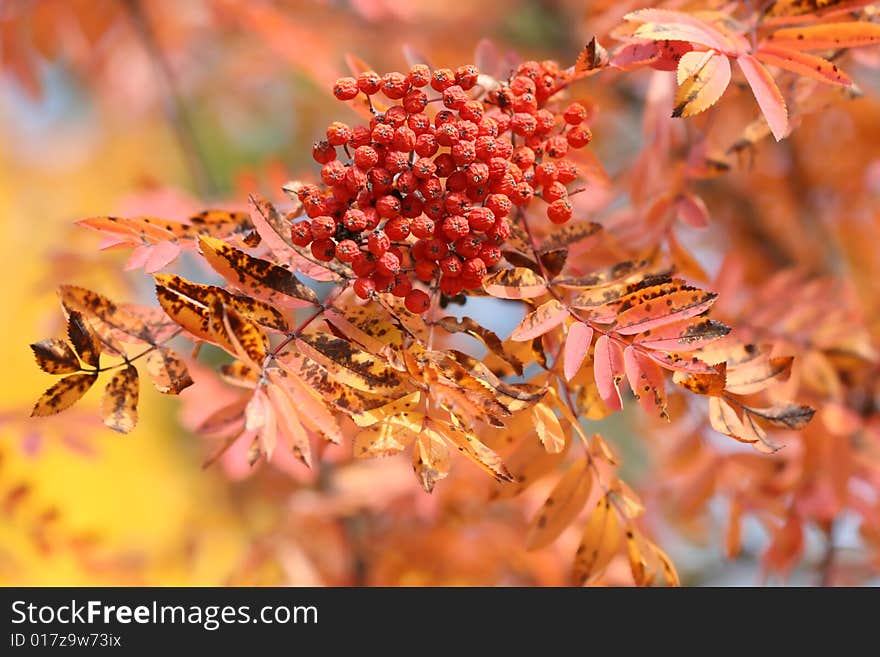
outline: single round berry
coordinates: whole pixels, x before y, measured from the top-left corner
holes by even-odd
[[[302,221],[294,224],[291,227],[291,241],[298,246],[307,246],[313,239],[310,222],[306,221]]]
[[[368,145],[364,145],[356,148],[354,154],[354,162],[356,166],[365,171],[370,169],[378,163],[379,159],[379,155],[373,147]]]
[[[312,218],[310,226],[312,235],[314,239],[325,239],[334,235],[336,231],[336,223],[335,218],[325,215]]]
[[[383,231],[375,231],[369,235],[367,242],[368,250],[377,257],[379,257],[386,253],[391,245],[391,241],[387,234]]]
[[[315,161],[321,164],[325,164],[336,159],[336,149],[325,139],[314,143],[312,154]]]
[[[387,251],[377,258],[376,267],[379,273],[392,276],[398,273],[400,269],[400,261],[399,257],[390,251]]]
[[[575,102],[567,107],[564,112],[563,115],[565,122],[571,125],[578,125],[587,119],[587,110],[582,104]]]
[[[470,232],[470,227],[468,221],[464,216],[458,215],[450,215],[443,221],[442,228],[444,236],[451,241],[453,241],[465,236]]]
[[[386,236],[394,241],[403,241],[408,237],[411,231],[410,224],[410,220],[404,217],[396,217],[387,221],[384,228]]]
[[[349,230],[356,233],[363,231],[367,225],[367,217],[360,209],[350,209],[343,215],[343,225]]]
[[[320,261],[325,262],[330,262],[335,256],[336,246],[332,239],[316,239],[311,244],[311,252],[314,257]]]
[[[411,312],[415,314],[420,314],[428,310],[430,303],[430,297],[423,290],[413,289],[405,296],[405,307]]]
[[[431,218],[424,216],[414,218],[411,227],[411,231],[414,236],[421,239],[429,239],[433,236],[435,228],[435,223]]]
[[[362,252],[352,260],[352,269],[356,275],[363,277],[372,274],[376,269],[376,259],[372,254]]]
[[[374,282],[371,278],[361,277],[355,281],[353,288],[356,295],[362,299],[369,299],[376,290],[376,286]]]
[[[368,95],[372,95],[378,92],[382,83],[382,78],[374,71],[367,71],[360,73],[357,79],[357,85],[360,91],[361,91]]]
[[[471,230],[478,232],[484,232],[493,226],[495,221],[495,214],[487,207],[477,207],[469,210],[466,216]]]
[[[559,199],[547,206],[547,215],[551,222],[555,224],[563,224],[570,220],[573,213],[573,209],[571,203],[568,199]]]
[[[359,92],[357,80],[351,77],[345,77],[337,80],[334,86],[333,91],[335,97],[340,100],[345,101],[355,98]]]
[[[362,253],[357,243],[349,239],[341,240],[336,246],[335,253],[336,258],[340,261],[350,263]]]
[[[462,271],[462,261],[457,255],[449,255],[441,260],[439,264],[441,272],[445,276],[454,277],[460,275]]]

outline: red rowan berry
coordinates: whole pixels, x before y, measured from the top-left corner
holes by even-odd
[[[413,130],[404,125],[396,128],[393,141],[392,142],[392,147],[397,151],[408,153],[413,150],[417,136]]]
[[[362,252],[355,257],[351,264],[352,269],[357,276],[365,277],[371,275],[376,269],[376,259],[372,254]]]
[[[460,138],[458,127],[453,123],[449,122],[440,125],[436,128],[435,135],[436,141],[439,145],[449,147],[459,142]]]
[[[314,239],[323,239],[328,238],[335,234],[336,228],[336,222],[334,218],[330,216],[323,215],[312,218],[310,226],[312,235]]]
[[[422,90],[411,90],[403,97],[403,108],[410,114],[417,114],[423,111],[427,105],[427,96]]]
[[[505,242],[510,237],[511,231],[510,227],[506,220],[500,219],[496,221],[494,226],[486,232],[487,240],[488,242],[499,246]]]
[[[407,194],[401,201],[401,216],[412,219],[421,215],[424,209],[424,203],[416,194]]]
[[[416,154],[423,158],[428,158],[434,155],[438,149],[438,145],[434,134],[424,133],[418,136],[416,140],[415,149]]]
[[[470,201],[463,195],[459,193],[449,193],[445,199],[444,204],[446,211],[450,214],[465,214],[470,207]]]
[[[555,125],[555,114],[546,109],[542,108],[535,113],[536,125],[535,135],[544,135],[552,131]]]
[[[447,255],[448,251],[448,247],[445,241],[435,237],[426,241],[425,246],[425,255],[429,260],[438,261]]]
[[[480,279],[485,275],[487,270],[484,261],[478,257],[467,259],[464,263],[461,275],[467,278]]]
[[[409,166],[409,158],[408,153],[395,150],[387,153],[384,160],[384,167],[392,174],[396,174],[408,170]]]
[[[558,174],[556,165],[552,162],[543,162],[535,167],[535,181],[539,184],[546,186],[552,184],[555,180]]]
[[[378,273],[392,276],[400,271],[400,261],[399,257],[390,251],[387,251],[377,258],[376,267]]]
[[[336,244],[330,239],[316,239],[311,244],[311,252],[314,257],[320,261],[325,262],[331,261],[335,256]]]
[[[376,209],[380,217],[385,218],[392,218],[398,216],[400,212],[400,201],[396,196],[390,195],[384,195],[376,201]]]
[[[468,100],[468,96],[459,85],[451,85],[444,90],[442,94],[442,101],[444,106],[450,109],[459,110]]]
[[[467,189],[468,181],[464,171],[459,170],[455,170],[447,177],[445,185],[447,192],[463,192]]]
[[[558,181],[556,181],[545,186],[542,195],[543,199],[548,203],[552,203],[558,200],[566,198],[568,194],[565,185]]]
[[[577,166],[569,160],[564,159],[557,162],[557,167],[558,173],[557,180],[564,184],[568,184],[574,181],[580,176],[580,172]]]
[[[458,277],[451,277],[445,276],[440,279],[439,287],[440,291],[447,296],[455,296],[461,293],[464,288]]]
[[[578,125],[587,119],[587,110],[582,104],[575,102],[569,105],[564,111],[563,116],[565,122],[571,125]]]
[[[428,116],[423,113],[412,113],[407,119],[407,126],[414,131],[417,136],[426,133],[431,132],[433,124]]]
[[[498,263],[502,256],[501,249],[496,245],[486,242],[481,245],[479,256],[487,267],[491,267]]]
[[[356,97],[359,92],[357,80],[351,77],[344,77],[338,79],[335,84],[333,90],[334,96],[338,99],[344,101],[350,100]]]
[[[443,276],[450,277],[458,276],[462,270],[462,262],[458,256],[454,255],[449,255],[442,259],[439,264]]]
[[[535,161],[535,153],[531,148],[524,146],[516,149],[511,157],[512,162],[518,166],[521,170],[525,170],[533,165]]]
[[[424,216],[414,218],[410,227],[413,235],[418,238],[425,239],[430,239],[433,235],[435,228],[435,223],[431,218]]]
[[[417,190],[420,181],[411,170],[406,170],[399,174],[394,183],[394,188],[406,196]]]
[[[548,138],[545,147],[545,153],[550,157],[556,159],[564,157],[568,151],[569,143],[567,139],[559,135]]]
[[[360,90],[361,91],[368,95],[372,95],[378,92],[381,87],[382,79],[375,71],[367,71],[360,73],[357,79],[357,85]]]
[[[395,296],[401,298],[406,297],[412,289],[412,283],[404,274],[399,274],[395,276],[391,293]]]
[[[512,208],[512,204],[510,200],[506,195],[500,194],[490,194],[486,200],[486,206],[493,214],[497,218],[503,217],[507,216]]]
[[[465,258],[471,258],[476,256],[480,253],[482,243],[479,237],[473,234],[470,234],[455,241],[454,246],[456,253]]]
[[[310,222],[306,221],[302,221],[294,224],[291,227],[291,241],[298,246],[307,246],[312,241],[313,237],[311,229]]]
[[[484,232],[493,226],[495,221],[495,216],[489,208],[485,207],[476,207],[468,211],[467,215],[467,219],[471,230],[478,232]]]
[[[510,86],[511,91],[516,95],[519,96],[523,94],[534,94],[536,91],[535,81],[530,77],[523,75],[519,75],[511,81]]]
[[[321,172],[321,180],[329,187],[344,184],[344,180],[346,171],[346,167],[338,160],[333,160],[323,165]]]
[[[354,240],[347,239],[341,241],[336,245],[335,254],[336,258],[341,261],[350,263],[361,253],[360,248]]]
[[[439,267],[435,262],[428,260],[418,260],[414,266],[414,273],[419,280],[426,282],[431,282],[436,278],[439,272]]]
[[[464,103],[459,110],[459,114],[462,119],[476,123],[478,123],[483,119],[484,113],[483,104],[479,101],[471,100]]]
[[[412,168],[413,174],[420,179],[426,179],[432,177],[436,171],[436,165],[432,160],[426,157],[422,157],[415,161]]]
[[[479,72],[476,66],[470,64],[458,67],[455,72],[455,83],[465,90],[468,90],[474,87],[478,81]]]
[[[326,140],[321,140],[314,143],[312,154],[315,161],[321,164],[325,164],[336,159],[336,149]]]
[[[419,192],[427,201],[443,199],[444,191],[442,183],[437,175],[435,175],[421,182],[419,188]]]
[[[430,297],[423,290],[413,289],[405,296],[405,307],[411,312],[415,314],[420,314],[428,310],[430,303]]]
[[[394,105],[385,112],[384,117],[385,122],[396,128],[402,126],[407,122],[408,116],[407,112],[402,106]]]
[[[355,148],[356,148],[370,144],[371,138],[371,131],[367,126],[359,125],[352,128],[352,136],[349,143]]]
[[[571,203],[568,199],[563,198],[552,202],[547,208],[547,215],[551,222],[555,224],[563,224],[570,220],[572,216],[573,210]]]
[[[478,159],[487,162],[496,154],[497,150],[496,142],[494,137],[487,135],[481,135],[475,141],[475,153]]]
[[[381,123],[376,125],[372,132],[372,141],[378,144],[387,145],[391,144],[393,140],[395,131],[394,127],[388,124]]]
[[[470,141],[462,141],[452,146],[451,153],[453,160],[456,166],[463,166],[475,161],[476,159],[476,155],[474,143]]]
[[[348,167],[345,176],[344,185],[351,193],[356,193],[365,188],[367,184],[368,177],[366,173],[357,167]]]
[[[397,275],[380,273],[378,271],[372,275],[372,279],[376,287],[376,292],[388,292],[393,285]]]
[[[457,122],[456,114],[452,111],[447,109],[443,109],[436,114],[434,118],[434,125],[438,128],[442,125],[449,123],[453,123]]]
[[[374,282],[371,278],[361,277],[355,281],[353,288],[356,295],[362,299],[369,299],[376,289],[376,286]]]
[[[516,134],[522,136],[528,136],[534,133],[537,126],[537,122],[534,116],[528,113],[521,112],[514,114],[511,123],[511,130]]]
[[[533,114],[537,111],[538,106],[538,102],[534,94],[530,93],[525,93],[514,99],[513,108],[515,112]]]
[[[431,80],[431,76],[430,69],[425,64],[417,64],[412,66],[407,77],[408,82],[414,87],[421,88],[428,85]]]
[[[487,164],[483,163],[471,163],[466,168],[466,172],[468,184],[472,186],[485,185],[489,180],[489,168]]]
[[[450,215],[444,219],[442,226],[443,234],[451,241],[456,240],[468,234],[471,229],[466,218],[460,215]]]
[[[477,138],[479,131],[478,125],[472,121],[468,120],[460,120],[455,123],[459,134],[459,140],[462,141],[473,142]]]
[[[390,99],[394,100],[398,100],[403,98],[407,91],[409,86],[406,76],[398,72],[392,72],[385,75],[382,79],[381,90],[384,95]]]
[[[403,241],[408,237],[411,231],[409,220],[403,217],[397,217],[387,221],[384,228],[386,234],[391,240],[398,241]]]
[[[527,182],[522,182],[517,184],[513,194],[510,197],[513,204],[519,206],[526,206],[531,200],[534,193],[533,187]]]
[[[485,120],[490,119],[496,123],[497,127],[497,136],[505,132],[509,129],[511,121],[511,117],[507,114],[498,110],[492,110],[486,114]]]
[[[369,235],[367,242],[368,248],[370,252],[379,257],[386,253],[391,245],[390,237],[382,231],[375,231]]]
[[[352,136],[352,129],[346,124],[338,121],[330,124],[327,129],[326,133],[328,142],[334,146],[341,146],[347,143]]]
[[[354,152],[354,162],[356,166],[365,171],[370,169],[378,163],[379,159],[379,155],[373,147],[368,145],[364,145],[356,148]]]
[[[346,211],[343,217],[343,224],[346,228],[355,233],[363,231],[366,227],[367,223],[367,218],[362,210],[352,208]]]
[[[514,151],[514,147],[511,141],[505,138],[496,138],[496,157],[499,157],[505,160],[510,158]]]
[[[373,194],[380,195],[390,192],[393,182],[393,176],[391,172],[384,168],[380,167],[375,167],[369,171],[367,177],[372,187]]]
[[[430,84],[433,89],[440,92],[455,84],[455,77],[453,72],[449,69],[444,68],[435,70],[432,76]]]
[[[362,211],[366,219],[364,230],[371,230],[376,228],[380,222],[380,218],[375,208],[371,206],[366,206]]]
[[[433,199],[426,202],[423,207],[423,211],[425,215],[436,222],[440,220],[446,213],[445,204],[442,198],[438,199]]]
[[[450,153],[442,153],[434,158],[434,164],[436,168],[436,175],[441,178],[447,177],[455,170],[456,166],[453,157]]]
[[[592,134],[588,127],[582,126],[572,127],[566,134],[567,143],[574,148],[581,148],[589,144],[592,138]]]

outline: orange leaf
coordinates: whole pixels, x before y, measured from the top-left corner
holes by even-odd
[[[51,374],[63,374],[77,372],[81,369],[80,362],[70,346],[62,340],[51,338],[30,345],[40,369]]]
[[[800,50],[819,50],[848,48],[873,45],[880,42],[880,24],[864,21],[849,21],[847,22],[825,23],[804,27],[793,27],[780,29],[770,35],[769,40],[773,45]]]
[[[139,378],[137,369],[132,365],[128,365],[115,373],[105,388],[102,403],[102,415],[106,426],[120,433],[128,433],[135,427],[138,418],[137,409],[139,394]]]
[[[793,49],[770,45],[763,45],[755,54],[756,58],[765,63],[807,77],[823,82],[828,82],[845,86],[852,86],[852,81],[848,75],[838,69],[837,65],[823,58],[798,51]]]
[[[568,311],[557,299],[551,299],[544,303],[535,310],[529,313],[513,331],[510,337],[512,341],[529,341],[546,333],[558,326],[568,317]]]
[[[789,132],[788,113],[784,98],[774,80],[765,67],[752,55],[743,54],[736,59],[742,70],[774,137],[778,141],[785,137]]]
[[[605,494],[600,498],[587,523],[575,556],[574,569],[574,578],[578,585],[583,585],[591,582],[600,576],[617,552],[620,542],[620,522],[616,512],[612,507],[610,494]]]
[[[549,453],[554,453],[562,451],[565,446],[566,438],[559,420],[551,408],[547,405],[543,403],[537,403],[532,410],[532,416],[539,439]]]
[[[675,292],[654,298],[628,308],[619,314],[614,324],[614,330],[623,335],[630,335],[650,330],[677,321],[693,317],[706,311],[715,301],[718,295],[713,293],[692,288]]]
[[[698,318],[696,319],[686,319],[642,332],[635,337],[634,343],[649,349],[655,349],[670,352],[691,351],[699,347],[702,343],[717,340],[727,335],[731,328],[718,321],[706,318]]]
[[[485,278],[483,282],[483,287],[488,294],[497,298],[516,299],[533,298],[545,293],[547,289],[545,279],[528,268],[520,267],[502,270]]]
[[[451,463],[448,448],[442,436],[430,428],[426,427],[416,440],[413,452],[413,468],[424,490],[429,493],[433,491],[435,483],[448,475]]]
[[[531,550],[543,547],[554,541],[582,510],[588,498],[592,485],[592,476],[586,459],[580,459],[573,464],[556,484],[546,500],[531,521],[526,540],[527,549]]]
[[[624,361],[626,374],[631,389],[642,407],[649,413],[658,412],[661,417],[668,420],[667,405],[665,390],[665,380],[663,372],[657,364],[641,353],[634,346],[628,346],[624,351]]]
[[[55,414],[67,409],[77,402],[91,387],[97,379],[97,373],[78,373],[64,377],[46,391],[36,403],[31,413],[31,417],[41,417]]]
[[[686,41],[703,45],[721,52],[734,53],[742,50],[746,45],[744,40],[732,34],[727,34],[688,13],[661,9],[643,9],[626,14],[623,19],[645,23],[635,31],[633,37],[663,41]]]
[[[611,340],[608,336],[603,334],[598,339],[595,346],[594,359],[594,375],[600,397],[612,411],[622,409],[622,400],[618,385],[623,377],[624,368],[623,349],[617,341]]]

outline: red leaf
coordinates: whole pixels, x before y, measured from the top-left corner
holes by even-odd
[[[798,51],[793,49],[771,45],[763,45],[755,54],[756,58],[767,64],[807,77],[823,82],[848,86],[852,86],[852,80],[833,63],[823,58]]]
[[[638,351],[632,345],[624,349],[624,359],[626,375],[631,389],[642,407],[649,413],[657,411],[663,419],[668,419],[665,389],[665,377],[659,366],[649,358]]]
[[[593,335],[593,328],[584,323],[579,321],[572,324],[569,329],[566,340],[563,357],[564,373],[566,380],[570,380],[576,375],[582,364],[589,350]]]
[[[624,367],[623,349],[618,342],[610,339],[607,335],[603,334],[597,339],[594,355],[594,375],[600,397],[611,410],[622,410],[622,400],[618,386],[623,377]]]
[[[785,137],[789,131],[787,106],[783,97],[773,78],[764,66],[753,56],[745,54],[738,57],[737,61],[749,84],[774,137],[778,141]]]

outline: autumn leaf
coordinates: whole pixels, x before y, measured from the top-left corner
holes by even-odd
[[[761,418],[774,426],[795,430],[804,428],[810,421],[815,413],[815,409],[808,406],[791,403],[780,403],[772,406],[761,408],[747,407],[748,412]]]
[[[603,229],[601,224],[594,222],[578,221],[580,222],[571,222],[560,227],[556,227],[552,233],[545,239],[541,245],[541,251],[545,253],[561,249],[569,246],[573,244],[583,245],[585,241],[599,234]]]
[[[402,451],[417,438],[422,430],[424,421],[424,414],[415,412],[406,412],[388,417],[376,424],[361,429],[354,437],[354,454],[356,458],[372,458],[393,455]]]
[[[365,392],[388,395],[399,392],[405,383],[399,372],[386,365],[374,355],[355,347],[352,343],[325,333],[301,335],[295,342],[304,354],[330,368],[338,381]]]
[[[717,300],[717,294],[703,291],[686,286],[681,291],[677,291],[651,298],[645,293],[646,300],[624,310],[617,317],[614,323],[614,330],[623,335],[630,335],[643,332],[676,321],[696,316],[706,311]]]
[[[679,218],[685,223],[691,227],[699,229],[706,228],[709,223],[709,213],[705,203],[700,197],[690,193],[686,193],[676,198],[675,205],[675,209]]]
[[[154,331],[135,315],[103,295],[84,288],[68,285],[62,285],[59,289],[59,295],[64,306],[95,317],[112,329],[137,340],[141,342],[153,343],[156,338]]]
[[[750,55],[744,54],[737,58],[737,62],[742,70],[775,139],[779,141],[789,133],[788,112],[784,99],[778,87],[770,74],[762,64],[754,57]]]
[[[594,372],[596,384],[601,398],[611,410],[622,410],[622,400],[619,388],[619,384],[623,377],[624,367],[623,349],[618,342],[603,334],[598,339],[595,346],[594,359]]]
[[[582,74],[592,72],[607,66],[609,62],[609,57],[606,49],[602,47],[594,36],[586,45],[579,55],[574,66],[574,70],[575,74]]]
[[[617,552],[620,541],[620,521],[611,503],[610,494],[605,494],[600,499],[589,517],[576,553],[574,565],[574,579],[579,586],[592,582],[600,576]]]
[[[689,374],[716,376],[719,373],[715,366],[702,360],[701,358],[695,355],[689,355],[683,356],[677,353],[665,353],[658,351],[651,350],[646,352],[647,356],[659,364],[660,366],[675,372],[685,372]]]
[[[527,549],[532,550],[541,548],[553,542],[577,516],[586,504],[592,485],[592,476],[586,459],[580,459],[573,463],[557,483],[530,523],[526,540]]]
[[[31,417],[39,417],[52,415],[65,410],[77,402],[90,389],[97,379],[97,373],[78,373],[64,377],[43,393],[32,410]]]
[[[513,480],[509,482],[499,482],[496,486],[493,498],[506,499],[518,495],[542,477],[556,468],[565,456],[564,450],[553,453],[548,452],[536,438],[534,429],[522,437],[512,451],[506,454],[504,462]]]
[[[630,387],[641,406],[649,413],[657,412],[664,419],[669,420],[665,390],[665,379],[662,371],[658,365],[649,358],[640,352],[633,346],[628,346],[624,351],[624,360],[625,370]]]
[[[307,467],[312,468],[312,458],[310,441],[301,419],[302,409],[297,407],[295,396],[291,394],[289,388],[284,385],[284,381],[273,372],[269,375],[270,383],[266,388],[269,402],[272,404],[275,418],[277,423],[277,435],[302,463]]]
[[[300,307],[319,304],[314,292],[298,280],[289,270],[265,260],[253,257],[216,238],[202,236],[199,241],[202,254],[211,267],[233,285],[249,295],[283,307]]]
[[[692,351],[705,343],[717,340],[729,334],[731,328],[720,322],[706,318],[688,319],[675,322],[639,333],[633,342],[645,348],[673,352]]]
[[[482,326],[469,317],[459,317],[461,318],[449,317],[441,318],[436,324],[450,333],[465,333],[479,340],[486,348],[511,366],[517,374],[521,376],[523,372],[520,360],[506,350],[500,338],[491,330]]]
[[[726,33],[688,13],[661,9],[642,9],[624,15],[625,20],[644,23],[632,35],[637,38],[661,41],[685,41],[702,45],[725,54],[735,55],[748,46],[744,39],[738,35]]]
[[[755,57],[764,63],[807,77],[826,83],[838,84],[844,86],[852,86],[852,79],[843,72],[839,70],[836,64],[823,58],[798,51],[790,48],[780,47],[773,45],[764,45],[754,53]]]
[[[519,267],[502,270],[490,275],[484,279],[483,284],[484,290],[490,295],[498,298],[509,299],[520,299],[533,298],[543,294],[547,291],[545,279],[530,269]]]
[[[138,418],[137,408],[139,393],[139,383],[138,370],[131,364],[116,371],[105,388],[102,400],[102,414],[105,425],[114,430],[121,433],[128,433],[134,429]]]
[[[763,356],[733,367],[728,367],[727,374],[726,391],[736,394],[751,394],[764,389],[775,382],[786,379],[790,373],[793,361],[793,357],[768,358]]]
[[[538,437],[548,452],[555,453],[562,451],[566,445],[565,435],[557,417],[551,408],[546,403],[537,403],[532,410],[532,417]]]
[[[39,368],[45,372],[52,374],[63,374],[77,372],[81,370],[80,362],[68,343],[62,340],[51,338],[34,343],[30,345]]]
[[[432,418],[431,422],[444,437],[473,462],[478,466],[500,481],[511,481],[512,477],[504,465],[499,455],[479,440],[474,433],[463,428]]]
[[[691,51],[681,57],[678,67],[678,76],[679,88],[676,94],[672,116],[686,118],[704,111],[717,102],[729,85],[731,77],[731,69],[729,59],[724,55],[698,51]]]
[[[77,354],[82,361],[93,368],[99,367],[99,360],[101,352],[101,343],[97,336],[79,312],[75,311],[70,311],[68,318],[68,324],[67,328],[68,338]]]
[[[576,375],[582,364],[590,348],[593,335],[593,328],[582,322],[576,320],[569,328],[566,338],[563,356],[563,369],[565,378],[569,381]]]
[[[514,330],[511,335],[511,340],[518,341],[528,341],[540,336],[559,326],[569,315],[568,311],[556,298],[547,301],[526,316]]]
[[[179,355],[164,347],[158,347],[146,355],[146,370],[156,389],[162,393],[176,395],[186,388],[193,384],[186,365]]]
[[[798,50],[823,50],[869,46],[880,42],[880,24],[866,21],[849,21],[784,28],[777,30],[768,37],[772,45]]]
[[[695,373],[679,370],[673,372],[673,382],[690,391],[696,394],[712,396],[719,396],[723,393],[726,383],[726,364],[722,363],[713,367],[715,371],[711,373]]]
[[[424,490],[429,493],[433,491],[435,483],[448,475],[451,463],[448,448],[445,441],[441,435],[430,428],[426,428],[416,440],[413,452],[413,468]]]

